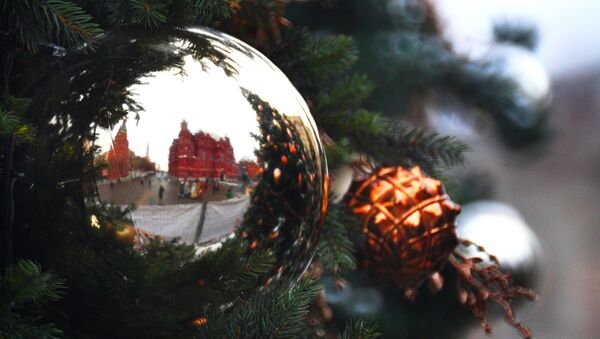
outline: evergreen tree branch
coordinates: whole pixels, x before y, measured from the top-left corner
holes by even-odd
[[[232,1],[226,0],[195,0],[194,3],[195,8],[200,19],[202,19],[205,21],[211,20],[215,18],[228,18],[233,12]]]
[[[17,116],[10,112],[5,111],[0,109],[0,136],[5,137],[7,136],[15,130],[19,124],[20,120]]]
[[[2,26],[10,29],[9,33],[13,34],[17,37],[18,44],[23,46],[29,53],[36,53],[41,45],[51,43],[63,44],[69,46],[75,46],[85,43],[92,44],[102,31],[97,23],[79,6],[71,1],[57,0],[5,0],[0,6],[0,19]]]
[[[132,22],[137,24],[141,24],[144,28],[155,28],[166,22],[167,18],[167,13],[165,4],[158,1],[142,0],[131,0],[132,16]]]
[[[380,337],[381,335],[378,328],[378,324],[374,321],[362,319],[352,319],[346,326],[343,333],[338,336],[339,339],[374,339]]]
[[[258,291],[248,300],[224,312],[220,312],[213,310],[209,312],[207,325],[200,330],[208,337],[268,338],[294,338],[307,327],[305,318],[308,313],[310,305],[323,287],[310,280],[304,278],[291,288],[284,286],[274,286],[262,291]]]
[[[62,332],[51,323],[44,323],[40,316],[40,306],[46,303],[60,299],[64,292],[65,286],[63,281],[52,274],[42,271],[40,265],[28,260],[22,259],[6,270],[0,280],[0,338],[57,338]]]
[[[325,268],[331,271],[332,273],[337,274],[343,269],[347,269],[352,270],[356,269],[356,263],[354,243],[348,229],[360,230],[358,219],[347,213],[344,205],[338,204],[330,204],[323,228],[323,233],[320,240],[317,251],[318,260],[323,264]]]

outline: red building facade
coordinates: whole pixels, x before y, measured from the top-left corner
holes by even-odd
[[[126,121],[124,121],[113,141],[113,143],[107,155],[108,165],[108,171],[107,175],[108,179],[113,180],[129,176],[131,168],[130,167],[129,160],[130,154],[128,140],[127,136]]]
[[[185,120],[181,123],[181,127],[178,138],[174,139],[169,151],[169,174],[174,177],[185,178],[212,177],[221,178],[236,178],[239,173],[239,168],[236,163],[232,146],[228,137],[216,139],[204,132],[200,132],[193,134],[189,131],[187,123]]]

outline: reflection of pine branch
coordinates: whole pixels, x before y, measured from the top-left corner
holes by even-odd
[[[248,238],[250,250],[269,249],[276,253],[281,270],[286,271],[300,269],[297,263],[306,262],[307,244],[317,235],[314,228],[320,218],[321,200],[323,192],[318,192],[321,174],[316,166],[314,158],[316,156],[303,139],[293,120],[289,119],[257,96],[246,90],[241,89],[257,114],[260,133],[253,135],[259,146],[255,154],[263,170],[257,178],[258,182],[251,198],[251,204],[240,227],[240,232]],[[285,261],[284,254],[288,258],[296,258],[296,262]]]
[[[191,54],[194,59],[204,65],[207,61],[220,68],[224,71],[227,76],[238,74],[237,67],[238,66],[229,56],[231,51],[221,48],[219,44],[215,44],[213,38],[210,38],[200,33],[182,29],[174,32],[174,36],[182,40],[185,46],[181,48],[182,52]]]

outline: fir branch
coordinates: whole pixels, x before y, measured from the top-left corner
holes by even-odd
[[[374,86],[368,79],[366,75],[359,74],[355,74],[342,79],[333,84],[332,88],[329,91],[325,90],[321,92],[317,100],[318,106],[317,104],[316,110],[317,114],[324,114],[327,112],[337,112],[344,111],[355,108],[362,102],[372,93]]]
[[[12,133],[17,127],[20,121],[18,117],[12,113],[10,112],[4,111],[0,109],[0,136],[5,137]]]
[[[214,309],[209,313],[207,327],[200,329],[208,337],[265,338],[291,338],[295,337],[308,326],[305,318],[308,313],[310,304],[322,290],[321,286],[310,280],[304,278],[291,288],[284,286],[276,286],[257,292],[247,301],[224,312],[219,312]]]
[[[232,5],[232,1],[226,0],[195,0],[194,5],[197,13],[200,19],[207,21],[211,20],[215,18],[226,18],[230,17],[233,11]]]
[[[358,57],[358,52],[352,38],[344,35],[326,35],[324,36],[312,36],[306,40],[299,53],[302,57],[298,58],[303,61],[305,69],[308,73],[303,77],[312,77],[316,79],[324,78],[333,74],[338,74],[349,69],[356,61]]]
[[[338,339],[374,339],[380,337],[379,327],[377,323],[371,320],[359,319],[352,319],[346,326],[342,334],[338,335]]]
[[[79,6],[70,1],[58,0],[7,0],[0,5],[0,20],[3,26],[7,26],[16,37],[19,45],[23,46],[29,53],[36,53],[40,45],[44,45],[51,42],[73,46],[85,43],[92,44],[102,31],[89,15]]]
[[[8,268],[0,279],[0,338],[58,338],[62,332],[51,323],[44,323],[40,317],[39,306],[48,302],[57,300],[63,295],[64,285],[62,280],[49,273],[42,272],[40,265],[28,260],[21,260]]]
[[[346,269],[352,270],[356,269],[356,259],[354,255],[355,249],[348,229],[360,229],[358,220],[345,211],[345,206],[338,204],[331,204],[328,209],[327,216],[325,220],[323,233],[317,249],[318,260],[323,264],[325,268],[331,271],[337,275],[341,269]]]
[[[131,9],[130,5],[129,0],[108,0],[105,5],[106,9],[108,22],[113,25],[119,26],[124,25],[129,23],[129,18]]]
[[[20,260],[13,266],[9,268],[2,280],[1,285],[4,291],[10,298],[12,303],[19,304],[23,304],[28,302],[41,303],[58,300],[62,296],[64,287],[63,281],[48,273],[43,273],[40,265],[28,260]]]
[[[259,251],[251,255],[243,261],[240,271],[235,280],[235,284],[242,287],[246,286],[249,288],[256,285],[257,280],[265,276],[268,272],[272,270],[275,263],[275,258],[273,254],[267,251]]]
[[[348,140],[350,148],[366,156],[379,165],[402,165],[406,166],[419,165],[427,172],[431,174],[440,169],[446,167],[459,165],[464,162],[464,152],[468,151],[468,146],[450,136],[442,136],[437,133],[408,125],[402,122],[392,120],[375,112],[360,109],[350,113],[342,113],[326,115],[320,118],[321,126],[327,130],[336,132],[331,137]]]
[[[357,120],[365,122],[371,121],[370,125],[365,123],[365,127],[359,129],[357,123],[355,130],[347,131],[355,136],[353,140],[358,150],[374,160],[380,165],[401,165],[410,166],[415,164],[421,166],[426,172],[433,174],[437,170],[445,167],[459,165],[464,162],[464,152],[468,150],[468,146],[462,143],[452,136],[442,136],[437,133],[410,126],[400,122],[396,122],[374,115],[370,120],[366,118],[367,112],[363,111]]]
[[[57,0],[47,0],[44,4],[48,9],[63,25],[62,29],[65,33],[67,41],[71,41],[75,43],[86,42],[93,42],[98,35],[102,32],[97,23],[94,23],[92,17],[77,5],[69,1]],[[56,30],[58,33],[58,28]]]
[[[141,24],[144,28],[155,28],[166,22],[167,18],[167,13],[165,4],[156,1],[144,0],[131,0],[132,16],[132,22],[137,24]]]

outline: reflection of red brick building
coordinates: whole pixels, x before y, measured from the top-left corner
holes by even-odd
[[[102,170],[102,176],[107,179],[114,180],[130,176],[132,171],[149,172],[156,170],[156,164],[151,161],[148,154],[144,157],[135,156],[135,153],[129,150],[129,146],[126,125],[126,121],[124,121],[113,141],[109,150],[101,155],[97,160],[96,164],[104,163],[109,165],[106,168]]]
[[[246,173],[249,179],[254,179],[258,173],[259,171],[259,167],[254,161],[248,160],[241,160],[238,164],[241,171],[243,169]]]
[[[108,165],[108,179],[113,180],[129,176],[130,171],[131,169],[129,163],[129,151],[126,125],[126,121],[124,121],[113,141],[113,143],[107,155]]]
[[[178,138],[173,140],[169,153],[169,175],[182,178],[207,177],[219,177],[234,178],[238,176],[239,170],[235,160],[232,146],[228,137],[216,139],[204,132],[199,132],[194,135],[188,130],[187,122],[183,120]]]

